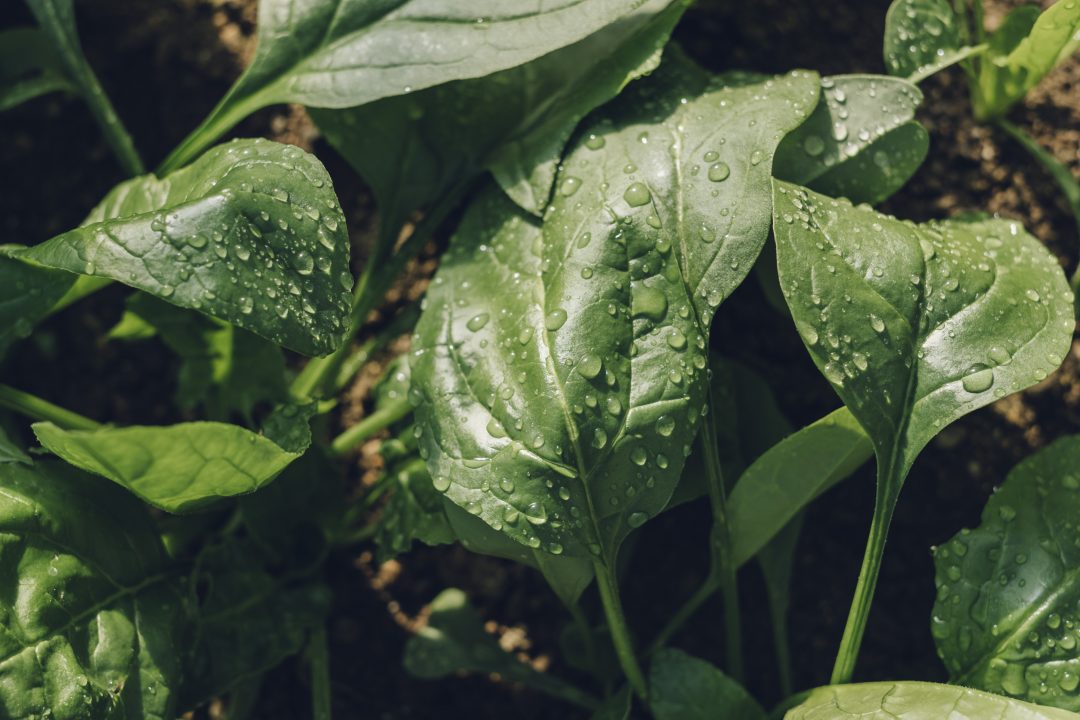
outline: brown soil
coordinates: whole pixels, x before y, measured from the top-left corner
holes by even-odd
[[[335,718],[582,718],[569,706],[489,678],[461,678],[432,682],[413,680],[399,668],[403,643],[426,604],[444,587],[462,587],[498,631],[539,666],[586,683],[559,658],[558,636],[567,618],[540,578],[530,570],[453,548],[420,548],[390,565],[376,566],[369,546],[334,556],[326,575],[337,596],[331,623]],[[915,464],[898,510],[859,669],[860,679],[944,679],[928,631],[934,592],[929,547],[974,524],[989,493],[1016,461],[1060,435],[1076,432],[1080,418],[1080,345],[1060,371],[1033,389],[977,412],[944,431]],[[150,165],[160,159],[222,96],[252,50],[253,3],[246,0],[100,0],[79,5],[80,30],[87,53]],[[920,118],[932,134],[931,157],[915,177],[884,209],[916,221],[982,209],[1017,219],[1052,249],[1071,272],[1077,253],[1077,229],[1054,183],[1024,151],[997,130],[971,122],[962,74],[954,69],[924,83],[926,102]],[[47,322],[4,366],[4,379],[104,421],[162,423],[178,419],[170,406],[174,361],[163,347],[152,343],[128,347],[102,339],[122,310],[123,289],[113,288]],[[803,66],[827,73],[882,72],[880,41],[887,1],[852,0],[842,3],[713,0],[699,4],[676,35],[692,55],[711,69],[745,68],[772,73]],[[110,186],[124,178],[80,103],[53,95],[0,115],[0,162],[9,181],[0,197],[0,220],[5,242],[33,243],[76,224]],[[797,687],[826,682],[856,577],[873,495],[873,472],[868,468],[810,508],[794,580],[791,622]],[[774,384],[791,422],[802,425],[838,404],[807,359],[787,320],[765,307],[755,282],[747,282],[720,312],[717,349],[754,362]],[[694,589],[704,568],[708,517],[701,507],[683,507],[647,525],[626,574],[626,608],[643,639]],[[1011,116],[1080,177],[1080,62],[1073,60],[1052,73]],[[262,135],[312,148],[327,163],[349,218],[361,263],[375,222],[371,199],[354,173],[324,144],[299,107],[267,108],[242,124],[236,135]],[[751,567],[742,573],[749,687],[767,703],[779,699],[759,573]],[[289,661],[268,676],[256,717],[272,720],[310,715],[304,664]],[[718,599],[675,642],[697,655],[722,663],[722,626]],[[370,371],[346,395],[345,423],[363,416]],[[435,263],[427,261],[392,301],[417,295]],[[17,5],[0,24],[25,24],[29,16]],[[992,23],[1010,3],[990,1],[988,14]],[[364,453],[357,466],[370,469],[370,452]]]

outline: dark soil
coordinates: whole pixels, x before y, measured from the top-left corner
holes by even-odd
[[[326,575],[336,594],[331,637],[335,718],[578,718],[581,713],[555,700],[484,677],[418,682],[399,669],[403,644],[429,601],[445,587],[463,587],[505,643],[541,667],[586,682],[560,659],[558,636],[568,618],[537,573],[455,548],[422,548],[379,568],[368,546],[334,556]],[[1077,431],[1080,414],[1080,350],[1076,346],[1061,370],[1038,386],[969,416],[943,432],[915,463],[898,509],[859,668],[859,679],[945,679],[928,631],[934,592],[929,548],[976,521],[984,502],[1012,464],[1056,437]],[[150,166],[163,157],[221,97],[252,51],[253,3],[243,0],[97,0],[79,5],[79,25],[87,53]],[[963,77],[954,69],[922,84],[927,99],[920,117],[933,137],[930,158],[911,183],[885,205],[887,211],[916,221],[983,209],[1019,220],[1054,251],[1071,272],[1077,253],[1076,227],[1056,187],[1038,164],[1000,132],[971,122]],[[163,423],[178,420],[170,406],[174,361],[160,344],[111,344],[102,337],[122,312],[124,291],[116,286],[53,318],[3,366],[4,380],[99,419],[122,423]],[[743,68],[772,73],[803,66],[826,73],[883,72],[880,49],[886,1],[809,2],[712,0],[693,10],[676,35],[692,56],[713,70]],[[0,161],[8,181],[0,198],[3,242],[34,243],[76,224],[108,189],[123,178],[88,114],[78,101],[51,95],[0,116]],[[827,681],[858,570],[873,497],[871,466],[810,507],[794,577],[791,622],[796,685],[802,689]],[[763,304],[757,284],[749,280],[723,308],[714,337],[718,351],[754,363],[771,381],[792,424],[803,425],[839,404],[811,364],[787,320]],[[698,583],[706,563],[707,511],[691,505],[664,515],[647,525],[626,573],[625,603],[638,634],[646,640]],[[1074,59],[1048,77],[1011,116],[1080,177],[1080,64]],[[324,144],[300,108],[282,107],[261,111],[236,130],[237,135],[263,135],[312,149],[327,163],[346,209],[361,264],[375,220],[370,197],[355,174]],[[751,566],[742,573],[749,688],[767,703],[779,700],[771,638],[759,573]],[[268,675],[256,717],[271,720],[309,716],[304,663],[292,661]],[[715,599],[675,642],[693,653],[722,664],[722,609]],[[371,372],[347,394],[346,423],[362,415]],[[429,260],[391,300],[417,296],[434,264]],[[30,22],[18,4],[0,22],[4,26]],[[357,477],[371,471],[370,447],[355,465]],[[988,2],[991,24],[1013,3]]]

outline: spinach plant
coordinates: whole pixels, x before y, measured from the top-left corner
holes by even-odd
[[[424,545],[452,544],[535,568],[567,611],[564,657],[579,679],[540,671],[502,648],[462,589],[444,588],[404,650],[404,669],[419,678],[491,673],[569,704],[599,720],[646,712],[659,720],[768,717],[746,686],[738,569],[755,559],[764,572],[783,712],[788,718],[913,717],[1079,718],[1072,523],[1076,439],[1063,440],[1022,464],[988,506],[983,526],[939,547],[934,639],[957,686],[908,681],[851,685],[894,509],[915,457],[949,422],[1053,374],[1071,345],[1075,297],[1054,257],[1013,220],[963,218],[915,224],[870,208],[900,190],[927,156],[930,136],[914,117],[923,97],[914,83],[952,62],[969,71],[978,116],[998,117],[1075,45],[1075,2],[1060,3],[1041,15],[1019,10],[989,39],[944,1],[899,0],[889,12],[888,69],[900,76],[708,73],[667,40],[689,4],[683,0],[577,0],[512,7],[492,0],[396,0],[386,3],[261,0],[256,53],[246,71],[206,118],[149,176],[80,50],[70,1],[27,0],[41,27],[3,34],[0,110],[56,89],[84,97],[129,174],[74,229],[27,245],[0,245],[0,355],[19,355],[39,324],[109,286],[124,310],[103,341],[134,344],[156,340],[178,359],[172,425],[118,425],[0,383],[0,487],[0,709],[11,718],[172,718],[224,698],[230,717],[252,716],[266,672],[301,652],[310,677],[312,718],[328,720],[334,705],[328,617],[334,597],[324,569],[335,551],[373,542],[379,562]],[[878,489],[863,564],[829,686],[797,694],[787,633],[792,574],[807,506],[874,456]],[[754,270],[842,406],[794,431],[765,377],[731,358],[737,339],[713,318]],[[700,586],[647,638],[624,604],[623,572],[658,516],[690,502],[708,508],[708,568]],[[216,142],[252,111],[281,102],[301,103],[377,200],[381,227],[356,278],[345,213],[323,162],[300,148],[257,139]],[[405,307],[379,331],[366,325],[391,286],[430,239],[450,237],[422,303]],[[386,364],[365,417],[334,436],[330,416],[351,379],[399,335],[411,335],[411,349]],[[674,647],[685,624],[717,621],[698,612],[717,593],[723,598],[723,667]],[[359,493],[345,482],[356,447],[378,437],[383,472]]]

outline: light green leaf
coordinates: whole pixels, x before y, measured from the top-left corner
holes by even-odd
[[[165,162],[166,169],[174,169],[254,110],[276,103],[300,103],[312,107],[347,108],[457,80],[486,76],[530,61],[581,40],[613,23],[626,22],[641,5],[641,0],[558,0],[521,7],[494,0],[388,0],[377,5],[339,0],[267,0],[259,4],[257,52],[248,69],[200,127]]]
[[[535,670],[501,648],[496,637],[485,631],[481,616],[469,604],[464,592],[454,587],[443,591],[433,600],[428,624],[406,642],[404,660],[405,670],[418,678],[431,679],[445,677],[459,671],[487,674],[497,673],[505,679],[560,697],[575,696],[587,706],[596,704],[594,700],[555,677]]]
[[[1080,716],[1057,709],[1043,707],[999,696],[959,687],[920,682],[880,682],[873,683],[825,687],[814,690],[806,701],[786,714],[784,720],[958,720],[962,718],[1005,720],[1076,720]]]
[[[963,20],[955,14],[950,0],[894,0],[887,13],[884,40],[884,54],[885,64],[890,74],[906,78],[921,79],[961,59],[969,49],[965,47]]]
[[[194,510],[221,498],[251,493],[270,482],[288,465],[301,455],[311,441],[305,416],[294,408],[292,418],[283,417],[292,407],[287,406],[268,421],[267,437],[236,425],[214,422],[192,422],[163,427],[136,426],[85,431],[64,430],[51,423],[35,423],[33,429],[39,441],[48,450],[77,467],[101,475],[126,488],[145,501],[170,512],[184,512]],[[297,425],[302,418],[302,428],[283,433],[282,425]]]
[[[621,539],[667,505],[694,436],[706,389],[706,339],[713,310],[745,277],[767,237],[771,159],[777,141],[810,113],[818,93],[816,76],[799,72],[770,80],[737,76],[712,79],[675,55],[647,80],[639,82],[581,131],[579,140],[564,160],[556,196],[542,225],[491,189],[480,196],[465,217],[430,290],[411,359],[420,443],[436,486],[453,502],[520,544],[550,552],[611,561]]]
[[[577,123],[591,110],[616,95],[627,82],[657,67],[661,48],[687,4],[682,0],[648,0],[622,19],[573,44],[524,64],[481,78],[463,80],[345,110],[313,109],[312,116],[329,141],[372,186],[385,219],[394,234],[407,214],[442,197],[453,186],[490,168],[504,189],[525,209],[538,214],[547,205],[561,152]]]
[[[41,95],[55,91],[72,92],[76,89],[65,75],[62,63],[52,47],[48,36],[37,28],[16,28],[0,32],[0,111],[7,110]]]
[[[49,717],[59,720],[173,720],[178,714],[180,599],[167,571],[168,559],[146,510],[132,497],[105,482],[56,463],[38,462],[32,467],[10,463],[0,465],[0,585],[5,588],[0,633],[0,703],[4,716],[16,720]]]
[[[879,493],[894,500],[916,455],[941,428],[965,414],[1037,382],[1056,369],[1070,346],[1073,328],[1072,295],[1057,260],[1016,222],[1001,220],[974,222],[949,221],[915,225],[776,181],[774,206],[780,280],[797,328],[813,360],[871,438],[878,458]]]
[[[1002,116],[1064,58],[1063,53],[1074,51],[1080,38],[1080,4],[1073,0],[1058,0],[1034,20],[1027,35],[1018,41],[1019,35],[1030,21],[1030,15],[1021,9],[1011,13],[1002,29],[991,40],[992,50],[1004,51],[1008,54],[990,54],[980,63],[978,76],[973,88],[973,104],[976,117],[984,120]]]
[[[716,720],[720,711],[724,720],[764,720],[767,716],[759,704],[735,681],[706,661],[695,658],[677,649],[663,648],[655,654],[651,665],[649,681],[650,691],[649,703],[656,720]]]
[[[1080,598],[1080,552],[1077,545],[1076,517],[1080,511],[1080,435],[1062,438],[1016,466],[983,510],[981,524],[975,530],[964,530],[934,551],[937,593],[931,625],[938,652],[956,683],[1075,711],[1080,710],[1080,652],[1077,634],[1077,609]]]
[[[913,119],[923,96],[916,86],[902,79],[873,75],[841,75],[822,79],[822,101],[804,124],[783,139],[776,154],[774,175],[783,180],[805,186],[827,195],[847,197],[854,202],[877,203],[894,193],[913,175],[925,158],[929,145],[928,133]]]
[[[846,408],[841,408],[784,439],[764,453],[741,475],[728,500],[730,519],[731,554],[736,565],[741,565],[753,557],[814,499],[841,480],[849,476],[872,456],[873,447],[866,433]]]
[[[344,220],[325,169],[317,159],[295,147],[257,140],[233,142],[213,149],[195,163],[162,179],[147,175],[118,185],[80,227],[31,248],[7,248],[7,254],[73,273],[111,278],[180,306],[219,318],[305,354],[326,354],[341,345],[350,307],[349,245]]]

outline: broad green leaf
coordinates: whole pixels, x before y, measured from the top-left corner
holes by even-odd
[[[190,166],[161,179],[148,175],[118,185],[80,227],[31,248],[6,247],[8,254],[72,273],[111,278],[173,303],[218,318],[306,354],[326,354],[341,345],[350,307],[349,245],[344,220],[327,173],[318,160],[295,147],[257,140],[233,142],[213,149]]]
[[[586,126],[564,161],[557,193],[542,224],[490,189],[474,201],[442,261],[417,330],[411,365],[421,447],[438,490],[491,527],[519,543],[544,552],[612,560],[621,538],[665,507],[677,481],[706,398],[706,337],[713,311],[745,277],[767,237],[771,156],[780,137],[803,121],[817,100],[817,77],[801,71],[769,80],[737,75],[713,79],[675,55]]]
[[[797,328],[813,360],[870,437],[877,455],[879,494],[890,508],[916,455],[941,428],[965,414],[1038,382],[1056,369],[1070,346],[1074,324],[1071,293],[1056,259],[1015,221],[935,222],[918,226],[776,181],[774,207],[780,280]]]
[[[902,79],[873,75],[848,75],[822,78],[821,101],[806,122],[784,139],[776,153],[774,175],[783,180],[805,186],[827,195],[847,197],[854,202],[877,203],[894,193],[913,175],[925,158],[929,145],[928,133],[913,119],[923,96],[916,86]]]
[[[990,43],[1008,51],[1005,55],[991,53],[980,63],[978,76],[973,88],[973,103],[976,116],[980,119],[991,119],[1003,115],[1063,59],[1063,53],[1075,51],[1080,35],[1080,4],[1073,0],[1058,0],[1034,20],[1028,34],[1017,42],[1017,38],[1030,20],[1024,11],[1014,11],[998,35]]]
[[[444,510],[442,495],[435,490],[423,461],[416,458],[393,470],[390,497],[382,509],[379,519],[375,539],[378,550],[378,561],[383,562],[409,550],[415,540],[430,545],[453,543],[456,539]]]
[[[1059,709],[1043,707],[1000,696],[960,687],[921,682],[883,682],[825,687],[814,690],[806,701],[786,714],[784,720],[968,720],[1077,720],[1080,716]]]
[[[433,600],[428,624],[406,642],[404,657],[404,666],[407,672],[419,678],[430,679],[445,677],[460,671],[485,674],[496,673],[506,679],[562,698],[570,694],[582,697],[587,705],[596,703],[589,697],[555,677],[535,670],[501,648],[496,637],[485,631],[482,618],[468,602],[464,592],[454,587],[443,591]]]
[[[1038,5],[1022,5],[1011,9],[998,28],[989,37],[987,41],[990,57],[1007,55],[1015,49],[1025,37],[1029,35],[1041,13]]]
[[[1020,463],[1009,474],[1002,488],[990,498],[983,512],[981,524],[975,530],[965,530],[935,550],[937,596],[933,612],[932,629],[939,653],[956,683],[1075,711],[1080,710],[1080,655],[1077,632],[1080,567],[1076,520],[1080,507],[1080,435],[1059,440]]]
[[[236,425],[214,422],[192,422],[163,427],[137,426],[119,428],[109,427],[87,431],[64,430],[51,423],[35,423],[33,429],[39,441],[48,450],[75,466],[105,477],[126,488],[145,501],[170,512],[184,512],[197,509],[221,498],[251,493],[270,482],[287,466],[301,455],[311,441],[306,426],[307,418],[293,408],[293,418],[283,418],[292,406],[287,406],[267,422],[271,429],[263,436]],[[288,434],[276,429],[281,425],[296,424],[297,419],[303,419],[303,429]]]
[[[739,566],[752,558],[814,499],[838,482],[849,476],[871,457],[874,446],[865,432],[847,408],[841,408],[784,439],[762,454],[739,478],[728,500],[733,561]]]
[[[0,463],[0,586],[3,590],[0,636],[0,706],[4,717],[20,720],[49,717],[58,720],[172,720],[178,716],[177,689],[181,674],[178,658],[181,601],[168,572],[168,561],[151,519],[138,501],[107,483],[54,462],[39,462],[32,466]]]
[[[965,49],[963,22],[954,12],[951,0],[894,0],[887,13],[884,40],[884,54],[885,64],[890,74],[902,77],[925,77],[958,60]]]
[[[765,712],[743,687],[711,664],[673,648],[663,648],[654,655],[649,675],[649,704],[656,720],[713,720],[721,716],[726,720],[766,720]]]
[[[364,106],[342,110],[314,109],[311,114],[330,143],[358,170],[375,192],[385,219],[394,234],[407,214],[444,196],[450,188],[490,167],[502,187],[525,209],[538,214],[547,204],[562,150],[574,128],[586,113],[615,96],[627,82],[655,68],[663,45],[686,5],[683,0],[649,0],[622,19],[573,44],[518,66],[484,77],[448,83],[408,95],[386,98]]]
[[[0,464],[9,463],[20,463],[28,465],[32,463],[31,458],[14,442],[9,437],[2,427],[0,427]]]
[[[185,160],[254,110],[275,103],[300,103],[312,107],[347,108],[457,80],[486,76],[527,62],[577,42],[611,24],[631,21],[643,0],[557,0],[523,7],[497,0],[385,0],[377,4],[336,0],[264,0],[259,7],[257,48],[250,66],[210,115],[165,164]]]
[[[74,92],[75,88],[67,78],[59,58],[56,54],[47,35],[37,28],[16,28],[0,32],[0,111],[7,110],[41,95],[55,91]]]
[[[191,575],[189,592],[194,605],[185,647],[183,684],[181,689],[182,707],[194,707],[262,675],[302,649],[313,630],[324,623],[331,601],[330,590],[315,581],[267,571],[267,559],[248,543],[235,540],[207,547],[198,559],[196,572]]]
[[[50,311],[72,286],[73,278],[69,273],[40,267],[14,259],[0,256],[0,358],[13,343],[28,336],[36,324],[48,315]]]

